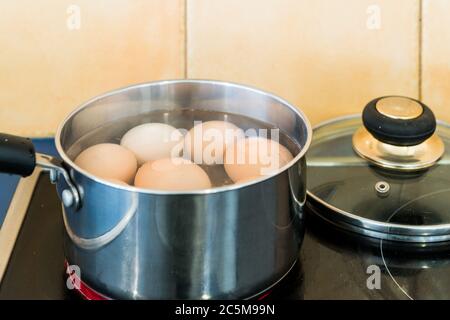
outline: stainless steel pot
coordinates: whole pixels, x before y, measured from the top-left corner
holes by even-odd
[[[82,280],[96,290],[112,298],[127,299],[197,299],[248,298],[263,291],[278,282],[295,264],[303,235],[303,210],[306,199],[306,172],[305,155],[311,140],[311,127],[303,113],[282,99],[262,91],[240,85],[213,81],[179,80],[148,83],[120,89],[92,99],[72,112],[60,126],[55,137],[57,149],[62,161],[40,154],[35,155],[29,140],[2,134],[0,138],[0,171],[25,175],[31,174],[36,163],[49,173],[63,204],[63,214],[66,234],[65,255],[70,264],[79,266]],[[110,122],[156,110],[175,110],[184,108],[219,111],[251,117],[278,127],[302,148],[291,162],[274,174],[257,181],[239,185],[231,185],[202,191],[170,192],[119,186],[98,178],[79,168],[66,153],[78,140]]]

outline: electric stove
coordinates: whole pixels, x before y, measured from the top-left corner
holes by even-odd
[[[284,279],[260,298],[271,299],[450,299],[450,251],[444,243],[436,249],[410,245],[406,247],[345,232],[322,220],[309,209],[306,213],[306,231],[297,264]],[[46,174],[37,172],[31,178],[21,179],[1,230],[0,274],[0,299],[80,299],[80,295],[70,288],[63,249],[63,223],[60,203],[54,187]]]

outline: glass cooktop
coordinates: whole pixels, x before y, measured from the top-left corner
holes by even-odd
[[[450,251],[444,249],[436,251],[414,252],[410,254],[399,247],[336,229],[330,224],[307,212],[306,217],[307,229],[297,265],[286,278],[271,291],[266,299],[450,299]],[[47,176],[43,174],[37,180],[32,196],[0,286],[0,299],[78,299],[78,295],[66,286],[67,275],[64,268],[63,235],[63,224],[59,199]]]

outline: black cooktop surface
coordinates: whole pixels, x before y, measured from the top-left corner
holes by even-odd
[[[432,250],[418,246],[405,248],[400,246],[343,232],[320,220],[309,210],[306,215],[306,223],[307,229],[297,265],[284,280],[273,289],[267,299],[450,299],[450,251],[444,245]],[[60,203],[53,185],[49,181],[47,175],[43,174],[39,179],[0,287],[0,299],[78,299],[78,295],[66,287],[67,275],[64,268],[63,237],[63,224]]]

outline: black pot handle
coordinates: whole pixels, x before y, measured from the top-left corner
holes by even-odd
[[[436,128],[436,119],[431,109],[421,102],[411,98],[399,96],[385,96],[373,100],[368,103],[364,109],[362,117],[365,128],[378,140],[384,143],[400,146],[410,146],[419,144],[432,136]]]
[[[2,133],[0,133],[0,172],[5,173],[21,175],[21,176],[26,177],[32,174],[36,166],[36,156],[35,149],[30,139]]]
[[[61,163],[61,161],[49,156],[35,152],[35,148],[30,139],[2,133],[0,133],[0,173],[5,173],[21,175],[23,178],[31,175],[36,167],[39,166],[43,172],[48,172],[52,183],[57,183],[59,179],[63,179],[67,188],[62,191],[61,195],[61,199],[65,207],[72,207],[77,211],[81,206],[81,198],[78,190],[72,181],[68,172]]]

